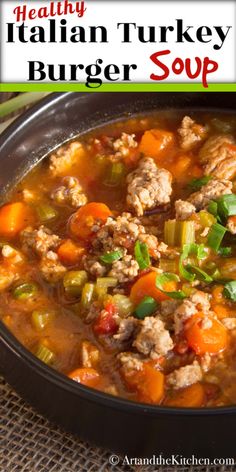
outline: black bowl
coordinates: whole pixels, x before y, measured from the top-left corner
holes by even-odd
[[[196,456],[209,458],[220,457],[235,457],[235,443],[236,407],[228,407],[197,409],[181,409],[139,404],[114,397],[83,386],[72,381],[43,364],[22,346],[10,333],[4,325],[0,322],[0,369],[5,378],[18,392],[41,412],[67,429],[78,434],[82,438],[104,447],[135,457],[147,456],[162,454],[168,457],[172,454],[178,454],[184,457]],[[186,109],[194,111],[198,109],[221,111],[236,111],[236,94],[229,93],[64,93],[51,95],[22,116],[4,132],[0,138],[0,178],[1,192],[3,199],[7,189],[13,185],[26,171],[46,155],[53,148],[77,135],[102,124],[131,114],[149,111],[156,109]]]

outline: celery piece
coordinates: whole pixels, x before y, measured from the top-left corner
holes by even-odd
[[[117,308],[119,315],[126,317],[127,316],[131,314],[134,310],[134,306],[132,302],[129,297],[126,296],[121,294],[116,294],[111,298],[113,298],[113,302]]]
[[[46,203],[42,203],[37,205],[37,213],[41,223],[45,223],[53,220],[57,218],[58,214],[58,212],[50,205]]]
[[[216,219],[212,214],[205,210],[201,210],[198,215],[199,215],[201,225],[205,228],[206,227],[211,227],[215,222],[216,224]]]
[[[82,290],[81,303],[81,304],[84,309],[88,309],[91,304],[93,300],[95,288],[95,285],[92,283],[85,283],[85,284]]]
[[[107,288],[112,287],[116,287],[117,283],[118,285],[118,280],[116,278],[112,277],[99,277],[101,278],[97,278],[96,284],[98,288],[102,287],[106,287]]]
[[[77,296],[81,294],[83,287],[88,280],[88,276],[86,271],[82,270],[78,271],[68,271],[65,275],[63,279],[63,285],[66,293],[73,296]]]
[[[179,242],[182,248],[185,244],[191,244],[195,242],[195,225],[194,221],[181,221],[179,233]]]
[[[34,310],[32,314],[32,322],[34,326],[38,331],[42,331],[50,322],[54,320],[55,316],[55,313],[51,311],[45,310],[41,309],[43,310]]]
[[[48,365],[52,364],[55,359],[55,354],[44,345],[43,344],[39,344],[38,348],[35,354],[37,358],[43,362]]]
[[[176,246],[176,238],[178,223],[180,223],[175,220],[167,220],[166,222],[165,220],[164,231],[164,242],[169,246]]]
[[[24,283],[14,288],[13,292],[13,296],[15,299],[22,300],[26,300],[30,298],[36,294],[38,290],[38,288],[36,284],[32,283]]]

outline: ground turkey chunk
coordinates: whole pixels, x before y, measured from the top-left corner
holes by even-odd
[[[113,148],[116,152],[116,157],[127,157],[129,154],[131,149],[133,149],[137,148],[138,144],[135,140],[135,135],[133,134],[130,135],[126,133],[122,133],[121,137],[117,139],[113,142]]]
[[[73,177],[65,177],[62,182],[63,185],[59,187],[51,193],[51,199],[58,204],[66,204],[71,206],[75,208],[78,208],[86,204],[88,200],[87,197],[83,191],[83,189],[79,182],[77,178]]]
[[[146,317],[141,323],[141,328],[134,342],[133,341],[133,346],[141,353],[153,359],[166,355],[169,351],[173,349],[173,342],[170,336],[169,331],[165,329],[164,324],[159,318],[151,316],[153,317]]]
[[[178,129],[178,133],[180,137],[180,147],[186,151],[188,151],[194,148],[196,144],[197,144],[202,141],[206,134],[206,127],[203,126],[198,124],[188,116],[185,116],[182,121],[181,123],[181,127]]]
[[[167,384],[175,389],[177,389],[184,388],[197,382],[201,381],[203,376],[201,367],[197,361],[194,361],[193,364],[185,366],[175,370],[167,376]]]
[[[236,172],[236,147],[235,142],[233,137],[229,135],[218,135],[212,137],[208,139],[201,149],[199,155],[200,161],[206,166],[204,171],[205,175],[212,175],[220,179],[231,179],[235,176]]]
[[[127,185],[128,183],[127,192],[127,203],[131,209],[132,207],[138,216],[142,216],[145,211],[156,207],[156,206],[169,203],[172,190],[172,177],[170,172],[165,169],[159,169],[156,165],[154,159],[147,157],[140,160],[137,169],[129,174],[127,177]]]
[[[227,223],[227,227],[231,234],[235,235],[236,233],[236,222],[234,218],[229,218],[228,222]]]
[[[210,201],[215,199],[223,195],[230,194],[232,193],[232,183],[227,180],[212,179],[198,191],[192,194],[188,199],[189,202],[196,207],[197,210],[207,207]]]
[[[207,315],[210,309],[210,304],[209,295],[199,290],[197,290],[191,294],[190,297],[185,299],[177,308],[174,313],[174,317],[175,333],[178,334],[182,330],[184,322],[199,311],[200,311]]]
[[[193,214],[197,211],[196,210],[195,206],[191,203],[187,201],[181,200],[177,200],[175,203],[176,219],[185,221],[187,219]]]
[[[130,281],[132,281],[138,274],[139,270],[139,266],[136,260],[130,255],[124,255],[120,260],[113,262],[112,267],[112,268],[109,273],[109,276],[117,279],[119,283],[124,283]]]
[[[122,319],[121,319],[119,323],[119,327],[117,333],[113,335],[113,338],[122,342],[130,340],[133,336],[137,328],[138,324],[138,320],[131,316],[130,317]]]
[[[51,251],[50,251],[42,257],[39,265],[40,271],[44,279],[49,282],[54,283],[58,282],[65,274],[66,273],[66,269],[60,262],[58,256],[55,252]]]
[[[88,272],[93,276],[97,278],[97,277],[101,277],[105,276],[108,270],[108,268],[100,263],[97,257],[89,254],[83,256],[82,261],[84,269]]]
[[[73,142],[69,144],[65,147],[65,146],[60,147],[60,149],[50,156],[50,161],[49,170],[52,176],[55,177],[68,174],[68,171],[72,171],[70,170],[77,165],[78,161],[85,156],[85,152],[84,148],[81,143],[77,141],[78,142]]]
[[[26,250],[31,249],[35,251],[38,255],[42,255],[46,254],[49,250],[54,249],[59,245],[60,241],[59,235],[52,234],[51,230],[41,225],[39,228],[34,230],[31,226],[26,228],[21,232],[22,247]]]
[[[142,370],[143,366],[143,362],[138,354],[136,354],[129,352],[121,352],[117,357],[119,360],[121,364],[121,369],[125,375],[131,375],[137,371],[138,371]]]

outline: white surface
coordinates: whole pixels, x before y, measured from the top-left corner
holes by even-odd
[[[2,0],[2,8],[1,29],[2,33],[1,58],[1,82],[27,82],[29,73],[28,61],[41,61],[46,64],[76,64],[81,63],[85,65],[93,64],[96,59],[101,58],[104,65],[114,63],[120,67],[124,64],[136,63],[139,67],[131,72],[131,78],[133,82],[154,82],[150,80],[150,74],[163,72],[150,61],[150,55],[158,51],[170,49],[172,53],[164,58],[164,62],[169,68],[175,57],[179,56],[183,59],[190,57],[193,62],[193,71],[196,68],[194,59],[197,55],[202,59],[207,56],[219,63],[219,70],[209,76],[209,82],[235,82],[235,59],[235,2],[231,1],[144,1],[110,1],[88,0],[85,4],[87,9],[83,18],[78,18],[77,14],[57,17],[58,29],[61,18],[67,20],[68,30],[75,25],[83,26],[89,34],[88,26],[104,25],[108,31],[108,43],[85,44],[81,43],[54,44],[28,43],[24,44],[17,41],[13,44],[7,44],[7,28],[6,23],[13,23],[16,19],[13,11],[15,7],[24,4],[28,9],[49,6],[50,2],[46,1],[21,1]],[[132,31],[132,43],[122,43],[122,31],[116,27],[119,22],[130,22],[145,26],[152,25],[156,27],[156,43],[142,43],[138,41],[137,31]],[[159,44],[160,26],[176,26],[176,18],[183,19],[184,26],[193,25],[191,30],[195,43],[176,44],[176,31],[169,32],[169,40],[167,44]],[[196,40],[195,30],[201,26],[208,26],[212,31],[211,41],[204,44]],[[222,43],[213,26],[222,26],[225,32],[227,26],[232,26],[221,49],[215,50],[212,45]],[[39,24],[48,30],[48,19],[26,20],[25,24],[30,28]],[[179,75],[171,74],[166,82],[189,82],[185,72]],[[86,76],[85,71],[79,71],[79,77],[81,82],[85,81]],[[194,81],[201,83],[201,76]]]

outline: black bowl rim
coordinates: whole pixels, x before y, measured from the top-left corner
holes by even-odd
[[[4,343],[7,349],[11,350],[14,355],[19,357],[27,364],[31,367],[35,367],[36,372],[49,381],[70,392],[74,395],[79,395],[94,403],[99,403],[107,407],[124,411],[131,414],[133,413],[157,416],[161,415],[208,416],[230,414],[236,414],[236,406],[205,407],[203,408],[182,408],[140,403],[125,399],[101,392],[95,389],[87,387],[68,378],[42,362],[21,344],[0,320],[0,342]],[[37,117],[37,115],[43,113],[52,105],[69,96],[75,92],[53,93],[43,99],[21,115],[8,127],[3,132],[0,137],[0,153],[3,146],[6,146],[8,141],[14,133],[18,133],[27,126],[28,122]],[[89,93],[83,92],[80,96],[89,95]]]

